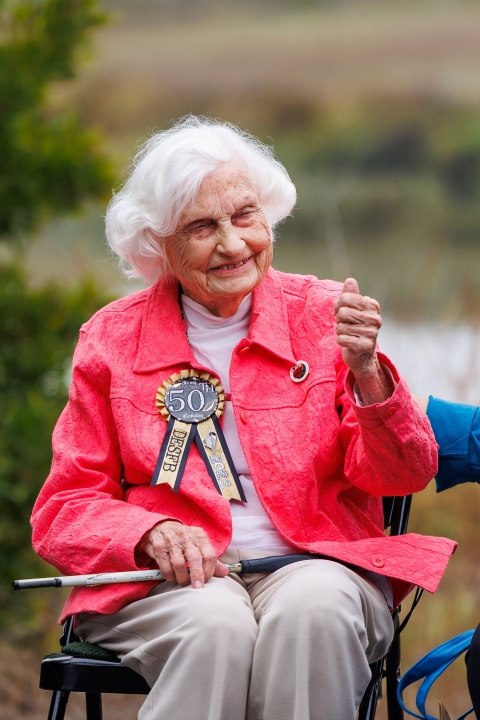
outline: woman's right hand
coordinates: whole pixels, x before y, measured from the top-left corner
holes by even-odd
[[[212,576],[225,577],[228,573],[228,567],[219,561],[206,533],[202,528],[186,526],[176,521],[167,520],[158,524],[145,534],[137,547],[141,551],[145,553],[157,563],[167,581],[173,581],[185,586],[191,583],[194,588],[201,588]]]

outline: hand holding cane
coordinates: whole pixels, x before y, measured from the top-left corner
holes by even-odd
[[[65,587],[71,587],[94,586],[98,585],[150,581],[159,581],[165,579],[161,570],[146,570],[71,576],[15,580],[12,587],[16,590],[52,587],[56,588]],[[275,556],[250,560],[241,561],[237,563],[226,565],[230,573],[271,573],[289,564],[306,560],[321,559],[325,556],[310,554],[294,554],[296,555]]]

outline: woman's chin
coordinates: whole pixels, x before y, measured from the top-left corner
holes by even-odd
[[[220,294],[226,297],[231,297],[239,295],[246,295],[253,291],[255,287],[259,284],[259,274],[255,270],[248,273],[227,276],[223,275],[215,275],[210,279],[213,281],[208,284],[214,289],[216,295]]]

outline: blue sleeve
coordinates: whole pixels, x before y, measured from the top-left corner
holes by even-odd
[[[439,467],[436,479],[437,493],[466,482],[480,482],[480,415],[479,408],[475,406],[453,403],[430,397],[427,412],[437,442],[439,446]]]

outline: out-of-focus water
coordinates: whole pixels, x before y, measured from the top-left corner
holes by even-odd
[[[453,401],[480,404],[480,324],[476,326],[465,324],[449,325],[437,323],[427,323],[405,324],[385,317],[380,334],[380,349],[387,354],[407,381],[412,392],[421,395],[431,395]]]

